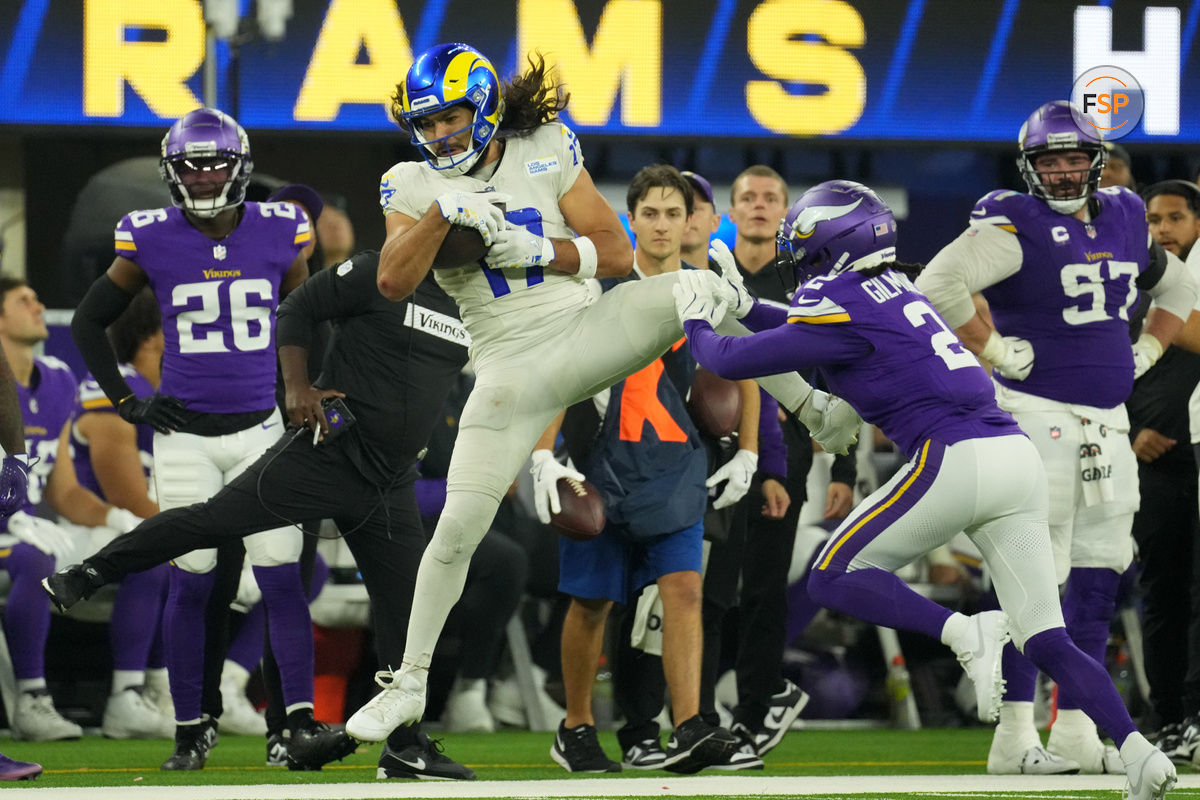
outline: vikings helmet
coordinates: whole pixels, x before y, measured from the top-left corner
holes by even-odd
[[[452,176],[466,174],[485,151],[498,129],[504,109],[499,78],[491,62],[474,48],[462,43],[438,44],[420,54],[411,66],[399,88],[401,116],[411,135],[411,141],[420,151],[429,165]],[[473,114],[472,122],[462,129],[435,140],[427,140],[414,122],[419,118],[458,105],[465,105]],[[450,156],[437,156],[437,145],[469,129],[471,133],[471,147],[461,154]]]
[[[160,166],[160,175],[169,188],[175,206],[203,218],[211,218],[243,203],[253,166],[248,139],[244,130],[233,118],[218,110],[210,108],[199,108],[187,114],[174,123],[162,140]],[[192,197],[183,178],[183,172],[207,171],[228,169],[228,175],[221,190],[212,198]]]
[[[802,283],[814,277],[858,269],[866,269],[895,259],[896,225],[892,211],[869,187],[853,181],[835,180],[821,183],[805,192],[792,204],[781,223],[777,237],[777,265],[793,269],[798,283]]]
[[[1043,200],[1054,210],[1063,214],[1071,214],[1080,209],[1097,189],[1107,157],[1099,130],[1089,123],[1083,112],[1070,102],[1061,100],[1047,103],[1036,109],[1025,122],[1019,132],[1020,154],[1016,162],[1031,194]],[[1083,152],[1091,157],[1091,164],[1077,194],[1072,196],[1056,196],[1043,183],[1034,165],[1037,156],[1049,152],[1073,152]]]

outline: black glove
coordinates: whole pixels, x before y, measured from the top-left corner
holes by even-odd
[[[5,456],[0,464],[0,518],[8,517],[23,507],[28,499],[28,477],[31,466],[25,454]]]
[[[117,407],[118,414],[126,421],[136,425],[141,424],[149,425],[161,433],[169,433],[177,429],[187,420],[186,409],[180,400],[172,396],[157,394],[142,399],[132,395],[121,400]]]

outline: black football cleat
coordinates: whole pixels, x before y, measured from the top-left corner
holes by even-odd
[[[336,730],[322,723],[312,722],[311,724],[293,731],[287,745],[286,758],[288,770],[297,771],[318,771],[329,762],[342,759],[356,751],[357,742],[342,730]]]

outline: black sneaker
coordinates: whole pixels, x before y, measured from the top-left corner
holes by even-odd
[[[289,738],[281,734],[269,734],[267,741],[267,751],[266,766],[285,766],[289,763],[287,759]]]
[[[1194,715],[1186,718],[1182,725],[1181,740],[1176,752],[1176,760],[1191,761],[1200,746],[1200,716]]]
[[[764,768],[764,762],[757,754],[752,745],[739,739],[739,747],[734,750],[726,762],[709,765],[713,769],[729,771],[752,770],[760,770]]]
[[[180,725],[176,727],[175,748],[171,757],[161,764],[161,770],[198,770],[203,769],[211,748],[206,730],[207,726],[206,721],[193,725]]]
[[[666,754],[661,745],[659,739],[655,737],[643,741],[628,748],[623,755],[622,762],[622,767],[632,769],[644,770],[661,769],[666,759]]]
[[[443,754],[444,749],[439,740],[432,740],[423,733],[418,733],[418,743],[411,745],[400,750],[395,750],[385,741],[378,764],[377,779],[403,778],[429,780],[476,780],[474,771]]]
[[[357,742],[342,730],[333,729],[323,723],[314,722],[293,731],[286,749],[286,760],[289,771],[319,771],[323,765],[351,754],[357,749]]]
[[[778,745],[809,701],[809,695],[789,680],[785,680],[783,689],[772,697],[760,729],[753,733],[753,743],[756,753],[763,757]]]
[[[620,772],[622,768],[620,764],[609,759],[599,744],[597,730],[593,725],[584,724],[568,730],[563,721],[560,725],[550,752],[551,758],[569,772],[608,773]]]
[[[1181,749],[1183,741],[1183,727],[1181,723],[1169,723],[1161,728],[1156,737],[1155,743],[1159,750],[1163,751],[1167,756],[1173,759],[1177,758],[1177,752]]]
[[[726,763],[741,745],[741,741],[727,729],[709,724],[696,715],[677,726],[668,741],[663,769],[682,774],[692,774],[706,767]]]
[[[85,564],[74,565],[54,573],[41,581],[43,589],[49,596],[51,601],[60,612],[64,612],[77,603],[92,596],[96,590],[105,585],[106,582],[94,568]]]

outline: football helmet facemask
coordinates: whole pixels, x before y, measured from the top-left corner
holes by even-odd
[[[1021,127],[1018,139],[1020,153],[1017,159],[1017,165],[1032,195],[1043,200],[1055,211],[1062,214],[1072,214],[1084,206],[1089,198],[1097,189],[1108,156],[1099,133],[1078,107],[1067,101],[1061,100],[1047,103],[1035,110]],[[1090,157],[1090,164],[1075,193],[1062,195],[1062,185],[1049,186],[1034,166],[1038,156],[1047,153],[1060,153],[1081,152]]]
[[[243,203],[253,166],[248,139],[244,130],[233,118],[218,110],[210,108],[199,108],[187,114],[174,123],[163,138],[161,147],[160,174],[170,189],[173,205],[202,218],[211,218]],[[212,180],[196,179],[197,174],[210,176]],[[216,184],[218,189],[203,190]]]
[[[868,268],[895,260],[896,224],[892,211],[869,187],[853,181],[835,180],[821,183],[805,192],[792,204],[781,223],[777,237],[777,267],[794,270],[798,285],[818,276]]]
[[[504,108],[499,78],[491,62],[474,48],[462,43],[446,43],[437,45],[420,54],[411,66],[399,88],[401,116],[411,135],[411,140],[432,168],[454,176],[466,174],[484,153],[498,130]],[[438,139],[427,139],[416,123],[419,118],[460,105],[471,111],[471,122],[462,128]],[[461,153],[439,156],[440,144],[469,130],[471,146]]]

